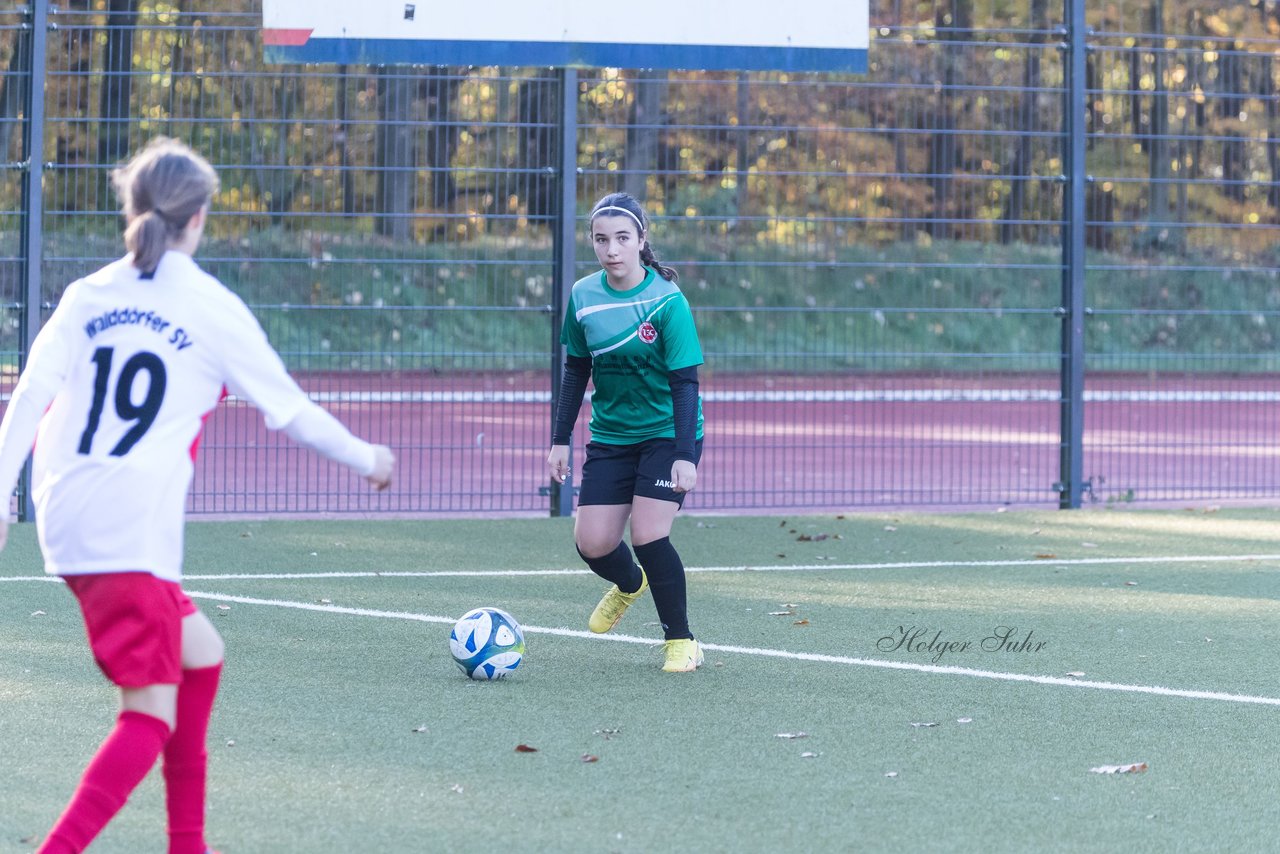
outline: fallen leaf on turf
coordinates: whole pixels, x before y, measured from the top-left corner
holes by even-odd
[[[893,525],[885,525],[883,529],[886,531],[892,532],[897,530],[897,527]]]
[[[807,542],[812,541],[812,537],[807,534],[801,534],[796,538],[798,542]]]
[[[613,736],[621,733],[621,728],[608,728],[606,729],[595,730],[595,734],[600,735],[607,740]]]
[[[518,744],[515,749],[515,752],[526,753],[538,752],[536,748],[530,746],[525,744]]]
[[[911,727],[924,728],[937,727],[939,724],[936,722],[912,722]]]
[[[230,739],[232,740],[227,740],[226,745],[228,747],[234,747],[236,743],[234,739]]]
[[[787,520],[783,519],[780,523],[779,527],[786,527],[788,523],[787,524]]]
[[[813,752],[805,752],[800,755],[800,758],[810,759],[813,758],[817,758],[820,754]]]
[[[793,739],[800,739],[807,738],[808,734],[802,731],[792,733],[778,733],[774,736],[777,738],[790,740]]]
[[[1079,678],[1085,676],[1085,672],[1081,671],[1071,671],[1066,674],[1067,676]]]
[[[45,616],[46,612],[42,610],[38,610],[31,613],[31,616],[34,617]]]
[[[792,610],[787,610],[783,611],[778,611],[768,612],[768,615],[775,616],[795,616],[796,612]]]
[[[971,723],[973,719],[968,717],[957,718],[957,723],[964,724]]]
[[[799,619],[801,620],[794,621],[792,625],[801,626],[806,626],[810,624],[808,619]]]
[[[464,790],[462,785],[454,783],[451,787],[451,791],[455,792],[459,794],[462,794]]]
[[[884,776],[888,778],[895,778],[898,776],[898,772],[890,771],[892,772],[886,772]]]
[[[1090,769],[1091,773],[1106,774],[1142,773],[1148,770],[1148,763],[1143,762],[1118,765],[1107,765],[1095,767]]]
[[[1051,560],[1057,558],[1056,554],[1052,553],[1037,553],[1035,556],[1036,559],[1043,560]]]
[[[776,557],[780,558],[784,558],[786,557],[785,553],[778,553],[777,552]]]
[[[1081,545],[1085,548],[1096,548],[1098,547],[1096,543],[1088,542],[1082,542]]]
[[[216,609],[220,611],[227,611],[231,610],[231,606],[225,605],[216,605]]]
[[[595,755],[589,754],[583,754],[580,760],[584,763],[594,763],[599,761],[599,757]]]
[[[332,604],[332,600],[327,598],[323,598],[319,600],[320,605],[321,604]]]
[[[1134,581],[1126,581],[1124,586],[1138,586],[1138,582]]]
[[[427,732],[427,725],[422,725],[412,730],[413,732],[418,733],[423,733]]]

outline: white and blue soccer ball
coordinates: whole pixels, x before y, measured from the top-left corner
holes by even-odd
[[[523,630],[517,621],[506,611],[493,607],[480,607],[467,612],[454,626],[449,639],[451,653],[457,665],[468,677],[478,680],[491,680],[502,679],[516,669],[522,661],[525,647]]]

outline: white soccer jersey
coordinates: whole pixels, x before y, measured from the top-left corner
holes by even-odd
[[[33,454],[33,493],[40,541],[49,573],[64,575],[141,570],[175,582],[181,579],[185,501],[194,470],[194,448],[205,419],[226,389],[258,406],[272,430],[284,426],[313,404],[293,380],[244,302],[180,251],[165,253],[153,278],[144,278],[128,256],[71,285],[35,342],[10,407],[24,397],[48,411],[40,421]]]

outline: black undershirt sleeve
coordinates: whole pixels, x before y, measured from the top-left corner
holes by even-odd
[[[698,407],[699,385],[697,365],[669,372],[669,384],[672,396],[675,432],[676,452],[677,459],[693,462],[696,439]]]
[[[583,401],[587,384],[591,374],[592,360],[590,356],[584,357],[569,355],[565,361],[556,409],[552,441],[552,445],[568,445]]]

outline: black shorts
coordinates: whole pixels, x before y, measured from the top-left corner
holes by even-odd
[[[631,504],[635,496],[640,496],[674,502],[681,506],[686,494],[674,492],[670,484],[672,466],[676,459],[676,444],[673,438],[657,438],[630,445],[615,445],[593,442],[587,444],[579,492],[579,505],[602,505]],[[703,441],[695,442],[694,455],[695,466],[700,459]]]

